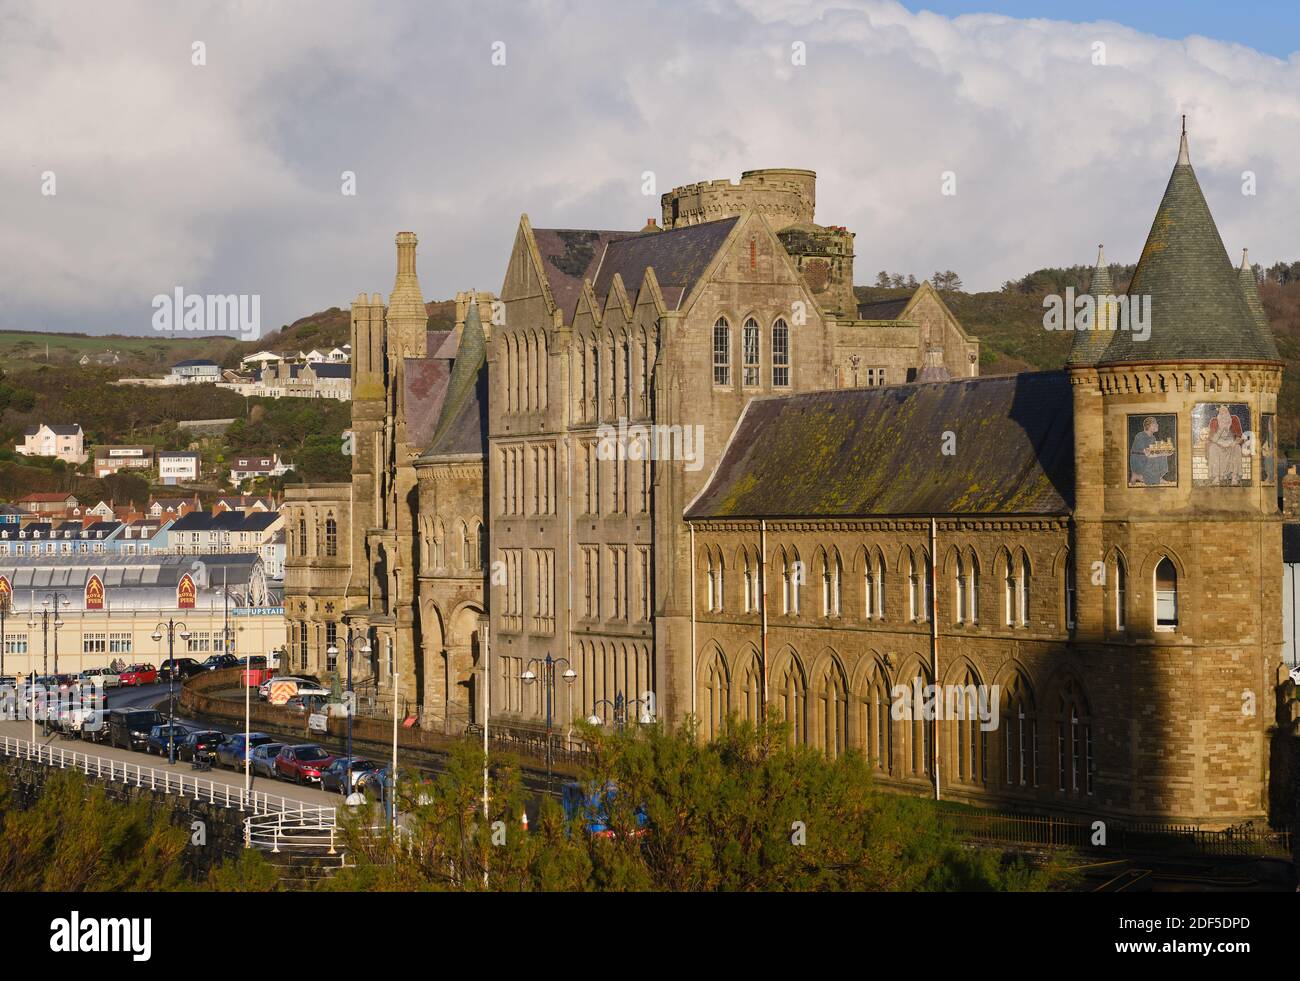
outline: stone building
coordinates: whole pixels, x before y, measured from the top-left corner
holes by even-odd
[[[425,726],[455,731],[482,718],[488,668],[494,727],[535,729],[545,714],[545,686],[523,683],[547,655],[566,659],[575,679],[558,687],[554,713],[561,730],[576,716],[699,717],[709,733],[731,713],[754,717],[770,709],[827,752],[865,751],[888,783],[965,799],[1226,823],[1261,814],[1267,787],[1266,725],[1280,651],[1280,562],[1275,470],[1258,447],[1271,446],[1281,368],[1252,281],[1232,270],[1183,148],[1128,296],[1115,299],[1102,261],[1090,296],[1103,329],[1080,332],[1064,371],[979,379],[978,345],[928,284],[902,299],[860,305],[852,293],[854,238],[845,228],[814,223],[815,176],[807,170],[763,170],[666,193],[661,220],[637,231],[535,228],[522,216],[499,295],[460,294],[454,331],[430,331],[415,271],[415,235],[398,234],[398,276],[388,303],[363,293],[353,305],[353,483],[287,494],[289,646],[303,665],[329,670],[325,651],[351,624],[373,647],[360,684],[398,699]],[[934,683],[974,697],[986,718],[927,718],[924,686]],[[1149,337],[1117,327],[1150,296]]]
[[[1150,297],[1149,336],[1121,321],[1104,261],[1099,259],[1092,290],[1101,328],[1077,332],[1065,371],[751,400],[707,486],[687,508],[694,551],[692,706],[711,732],[730,711],[753,717],[767,704],[791,724],[796,737],[834,753],[857,748],[872,758],[883,782],[960,799],[1049,806],[1083,813],[1226,824],[1263,816],[1268,806],[1269,741],[1281,660],[1281,542],[1272,438],[1282,366],[1251,277],[1240,277],[1230,262],[1190,165],[1185,139],[1124,304]],[[953,709],[950,693],[987,693],[990,725]],[[908,694],[937,681],[949,711],[936,721]]]

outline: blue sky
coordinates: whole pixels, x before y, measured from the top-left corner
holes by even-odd
[[[929,11],[951,17],[971,13],[996,13],[1020,19],[1042,17],[1071,21],[1110,20],[1155,36],[1176,39],[1197,35],[1241,44],[1284,59],[1300,49],[1300,4],[1295,0],[1251,0],[1244,2],[1229,0],[1089,0],[1085,3],[1037,2],[1030,0],[903,0],[903,6],[912,11]]]
[[[393,285],[396,232],[419,235],[418,271],[426,299],[447,299],[466,289],[498,291],[522,213],[537,227],[638,229],[660,213],[659,196],[673,187],[775,166],[817,171],[817,220],[856,232],[856,281],[870,284],[881,270],[924,277],[954,269],[972,290],[993,290],[1038,268],[1093,263],[1100,242],[1113,262],[1136,261],[1176,156],[1180,115],[1187,113],[1193,163],[1228,250],[1266,264],[1300,257],[1300,56],[1287,60],[1300,20],[1283,6],[1093,0],[1083,4],[892,0],[475,0],[279,0],[271,4],[218,0],[118,0],[110,5],[68,0],[0,0],[0,304],[0,328],[149,333],[155,295],[259,295],[264,330]],[[956,175],[955,195],[942,192],[945,173]]]

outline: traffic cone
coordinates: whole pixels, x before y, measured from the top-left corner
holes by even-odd
[[[522,815],[521,822],[524,833],[528,833],[528,819],[526,811]]]

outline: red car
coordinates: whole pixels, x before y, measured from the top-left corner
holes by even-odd
[[[285,745],[276,757],[274,763],[275,773],[279,778],[289,780],[299,784],[314,782],[319,783],[321,779],[321,771],[329,766],[336,758],[318,745],[313,744]]]
[[[138,686],[157,683],[158,675],[156,668],[150,664],[137,664],[129,667],[120,674],[120,686]]]

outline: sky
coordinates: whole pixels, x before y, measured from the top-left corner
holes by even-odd
[[[1280,3],[1046,3],[883,0],[479,1],[244,0],[97,4],[0,2],[0,299],[0,328],[149,334],[158,294],[257,295],[264,334],[303,315],[393,287],[396,231],[417,232],[419,277],[426,299],[445,299],[466,288],[499,291],[521,213],[537,227],[641,228],[671,187],[769,166],[817,170],[817,220],[856,231],[856,280],[870,284],[879,269],[918,276],[954,269],[970,289],[993,289],[1038,267],[1094,262],[1098,243],[1112,262],[1135,262],[1176,157],[1181,114],[1187,115],[1192,160],[1230,255],[1249,245],[1252,261],[1300,260],[1300,21]]]

